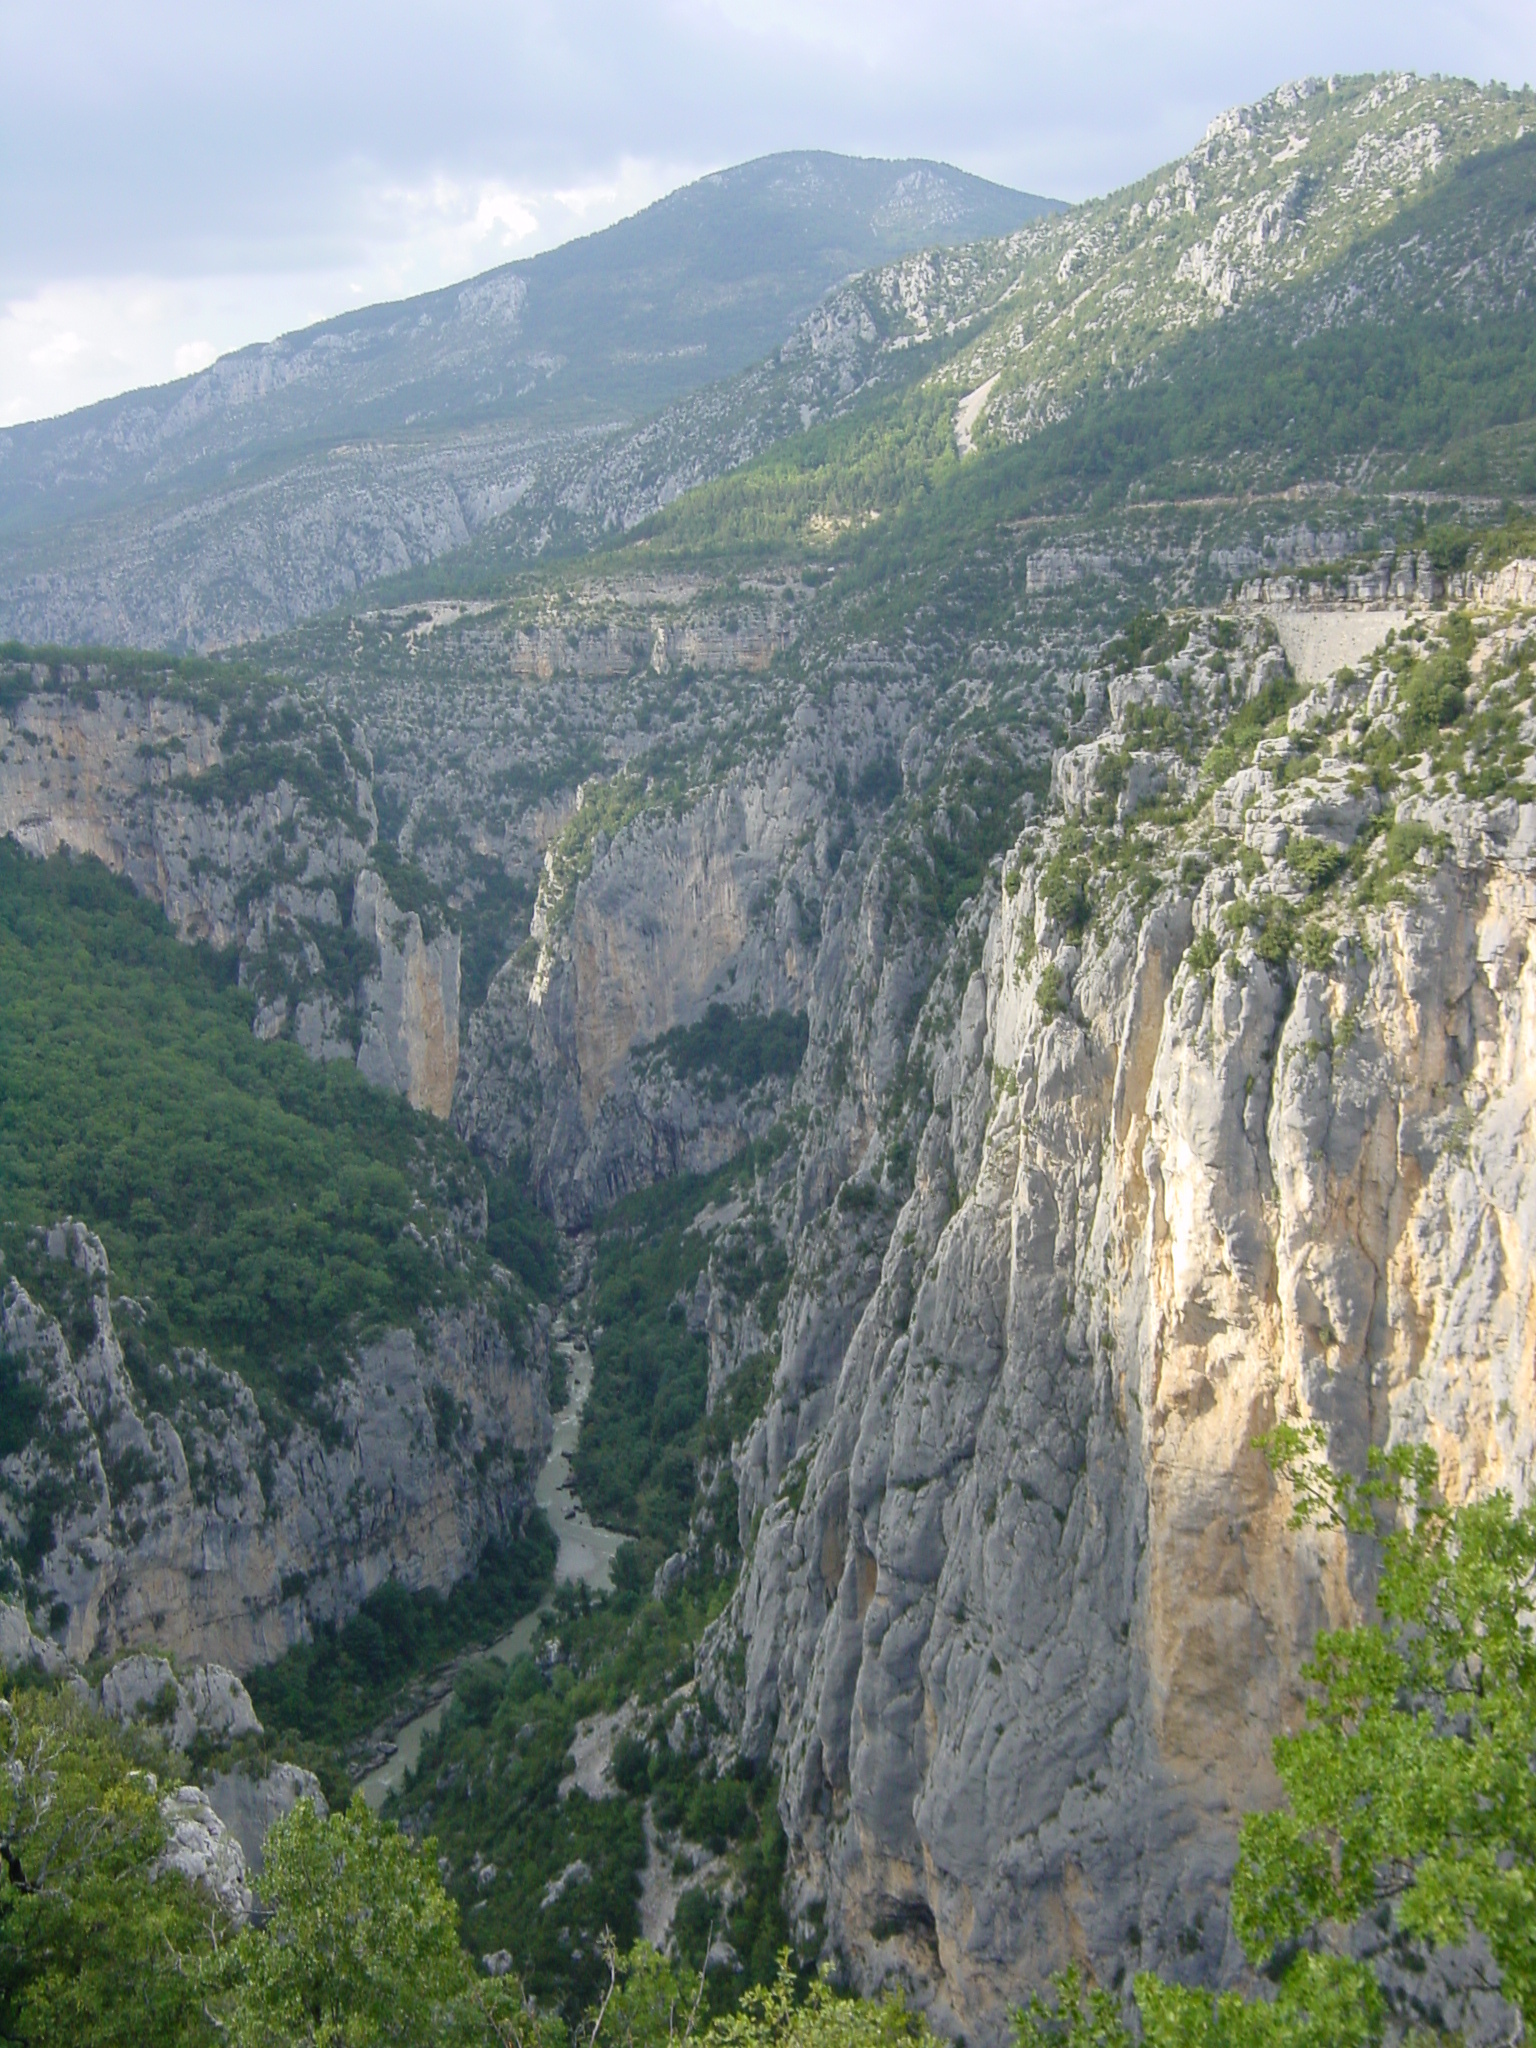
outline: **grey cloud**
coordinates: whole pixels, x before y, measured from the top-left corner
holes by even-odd
[[[1219,108],[1302,72],[1408,65],[1522,78],[1536,68],[1536,18],[1526,0],[1496,0],[1477,8],[1401,4],[1220,6],[992,4],[992,0],[823,0],[821,5],[515,0],[455,0],[430,8],[348,0],[217,8],[158,0],[130,9],[96,0],[64,0],[59,6],[8,10],[0,24],[0,67],[9,83],[0,169],[0,295],[11,297],[63,276],[336,267],[364,239],[384,188],[443,174],[549,187],[603,178],[624,158],[705,168],[782,147],[812,145],[872,154],[933,154],[1008,182],[1073,198],[1120,183],[1185,144]]]

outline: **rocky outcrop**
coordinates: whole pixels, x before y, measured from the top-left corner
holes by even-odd
[[[180,1672],[167,1658],[135,1652],[115,1663],[92,1689],[55,1643],[33,1633],[23,1607],[0,1602],[0,1676],[32,1670],[66,1680],[82,1703],[122,1725],[146,1725],[174,1752],[184,1752],[199,1740],[218,1753],[245,1737],[264,1733],[245,1688],[229,1669],[200,1662]],[[156,1867],[176,1872],[206,1890],[226,1914],[240,1924],[253,1907],[248,1877],[261,1871],[266,1833],[302,1799],[309,1800],[323,1820],[329,1809],[317,1777],[304,1767],[283,1761],[258,1774],[236,1767],[214,1773],[205,1786],[181,1785],[161,1800],[160,1810],[167,1837]]]
[[[69,1668],[67,1660],[55,1644],[33,1632],[24,1606],[8,1602],[0,1602],[0,1667],[10,1672],[37,1670],[52,1676],[61,1674]]]
[[[818,1359],[805,1346],[812,1308],[787,1305],[773,1403],[735,1458],[747,1569],[732,1617],[705,1650],[704,1667],[749,1752],[779,1760],[797,1908],[817,1912],[860,1983],[905,1982],[948,2024],[984,2041],[1003,2038],[1010,2006],[1048,1971],[1084,1957],[1104,1980],[1143,1963],[1210,1981],[1242,1967],[1224,1906],[1239,1813],[1274,1793],[1269,1744],[1302,1710],[1298,1665],[1317,1628],[1355,1618],[1369,1594],[1369,1556],[1288,1524],[1289,1505],[1253,1440],[1280,1416],[1321,1420],[1339,1462],[1403,1438],[1433,1443],[1453,1499],[1498,1485],[1529,1497],[1536,1449],[1531,1302],[1536,1256],[1536,1146],[1530,1126],[1536,1023],[1536,804],[1437,795],[1410,774],[1396,802],[1419,859],[1395,885],[1392,848],[1358,857],[1365,884],[1329,897],[1327,860],[1288,866],[1286,846],[1362,848],[1378,798],[1349,768],[1351,746],[1395,709],[1391,671],[1325,684],[1290,713],[1296,741],[1267,740],[1156,857],[1164,872],[1189,871],[1143,910],[1106,880],[1086,938],[1062,918],[1058,828],[1020,846],[990,907],[979,961],[937,1044],[914,1182],[851,1327]]]
[[[155,1868],[177,1874],[206,1893],[238,1928],[249,1920],[254,1902],[248,1879],[246,1859],[239,1841],[226,1827],[200,1787],[185,1784],[160,1800],[160,1814],[167,1838]]]
[[[270,1828],[294,1809],[300,1800],[309,1800],[321,1820],[328,1816],[329,1809],[318,1780],[311,1771],[291,1763],[278,1763],[258,1777],[237,1769],[210,1775],[204,1789],[208,1804],[241,1847],[248,1871],[258,1875],[263,1865],[265,1839]]]
[[[200,1735],[220,1744],[263,1731],[247,1691],[233,1672],[219,1665],[195,1664],[181,1677],[166,1658],[138,1653],[118,1661],[102,1678],[98,1696],[102,1712],[121,1724],[151,1718],[161,1727],[171,1749],[186,1750]]]
[[[176,1873],[206,1892],[238,1928],[250,1919],[255,1903],[250,1880],[262,1870],[266,1835],[273,1824],[290,1813],[301,1799],[310,1801],[320,1819],[328,1818],[329,1808],[314,1774],[292,1764],[278,1764],[260,1778],[229,1771],[212,1778],[206,1788],[195,1784],[181,1786],[161,1799],[160,1812],[167,1838],[156,1867]]]
[[[548,1333],[537,1325],[526,1364],[484,1308],[425,1315],[420,1332],[398,1330],[363,1346],[282,1439],[270,1432],[246,1383],[198,1353],[182,1352],[145,1397],[126,1370],[101,1244],[77,1223],[54,1231],[49,1249],[90,1280],[94,1337],[68,1342],[59,1324],[12,1279],[0,1304],[0,1338],[43,1397],[38,1425],[26,1448],[0,1462],[0,1536],[11,1551],[27,1541],[42,1552],[34,1574],[35,1599],[63,1650],[76,1662],[137,1647],[249,1669],[305,1638],[314,1624],[346,1614],[388,1577],[410,1588],[447,1586],[474,1566],[486,1542],[518,1526],[551,1435],[542,1355]],[[196,1672],[175,1683],[175,1708],[201,1725],[221,1710],[236,1734],[243,1691],[219,1703]],[[156,1665],[157,1690],[175,1675]]]
[[[362,985],[366,1013],[356,1062],[364,1078],[407,1095],[412,1105],[446,1119],[450,1113],[459,1063],[459,937],[446,929],[430,941],[424,938],[419,914],[399,911],[380,877],[366,868],[358,878],[354,893],[354,928],[377,947],[380,968]]]
[[[682,1170],[711,1170],[738,1149],[752,1122],[737,1101],[713,1101],[637,1057],[672,1027],[698,1022],[711,1000],[762,1011],[804,1009],[815,937],[805,931],[792,880],[795,854],[816,818],[819,792],[793,755],[765,783],[736,777],[680,818],[649,809],[594,847],[590,865],[566,894],[557,888],[558,863],[552,850],[532,927],[540,949],[533,965],[514,959],[503,969],[473,1026],[456,1116],[465,1135],[500,1157],[528,1148],[541,1197],[570,1226],[632,1189]]]
[[[287,748],[252,748],[243,716],[232,740],[229,707],[191,702],[184,689],[114,689],[109,668],[60,666],[13,673],[18,697],[0,710],[0,831],[42,858],[64,849],[93,856],[162,906],[180,938],[238,950],[242,983],[255,995],[257,1036],[292,1035],[313,1058],[354,1058],[366,1077],[445,1119],[450,1111],[459,1058],[459,939],[447,929],[426,940],[418,913],[398,910],[379,874],[365,863],[378,835],[370,781],[356,770],[328,721],[278,718]],[[352,933],[377,961],[355,987],[344,972]]]
[[[184,692],[113,688],[108,668],[32,667],[31,686],[0,711],[0,830],[40,857],[63,849],[93,855],[163,907],[180,937],[260,953],[277,923],[338,925],[340,897],[363,860],[372,831],[371,802],[344,761],[334,809],[305,796],[276,766],[268,785],[228,804],[215,772],[228,765],[219,709],[188,702]]]

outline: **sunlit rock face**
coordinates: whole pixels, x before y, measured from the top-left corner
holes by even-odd
[[[1536,1457],[1536,1133],[1536,805],[1435,796],[1427,787],[1397,809],[1425,829],[1410,888],[1329,900],[1329,946],[1317,965],[1266,961],[1227,910],[1243,886],[1238,859],[1098,917],[1081,940],[1055,926],[1043,877],[1053,838],[1021,848],[988,912],[979,963],[949,1024],[915,1179],[852,1334],[817,1363],[787,1335],[772,1407],[737,1457],[748,1572],[704,1663],[748,1750],[780,1760],[798,1909],[819,1917],[864,1984],[901,1981],[972,2038],[1002,2039],[1009,2007],[1048,1971],[1083,1956],[1103,1980],[1146,1963],[1211,1981],[1240,1969],[1225,1903],[1241,1812],[1276,1795],[1270,1742],[1302,1713],[1301,1660],[1318,1629],[1360,1616],[1370,1561],[1335,1538],[1297,1531],[1255,1439],[1281,1417],[1321,1421],[1334,1459],[1359,1467],[1369,1446],[1410,1439],[1434,1445],[1452,1499],[1502,1486],[1526,1500]],[[1324,758],[1299,779],[1281,774],[1284,746],[1264,743],[1231,820],[1270,886],[1297,831],[1348,848],[1372,814]],[[1367,703],[1366,675],[1304,697],[1290,721],[1315,746],[1321,720]]]
[[[378,947],[379,969],[364,985],[366,1012],[356,1064],[365,1078],[405,1094],[413,1106],[445,1119],[450,1115],[459,1064],[460,939],[447,930],[426,941],[418,913],[400,913],[379,877],[367,869],[359,876],[354,895],[355,928]]]

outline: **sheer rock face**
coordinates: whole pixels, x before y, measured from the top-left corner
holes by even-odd
[[[497,1156],[529,1147],[541,1196],[567,1225],[580,1223],[624,1193],[679,1171],[712,1171],[738,1148],[752,1119],[737,1101],[716,1103],[632,1058],[674,1026],[695,1023],[713,1000],[766,1011],[805,1008],[814,953],[792,891],[774,888],[795,863],[799,841],[813,835],[821,796],[792,752],[760,780],[733,779],[681,817],[644,815],[604,844],[557,921],[545,892],[533,921],[540,954],[532,969],[514,960],[502,969],[473,1025],[456,1115],[462,1130]]]
[[[1009,2005],[1046,1971],[1086,1955],[1103,1979],[1145,1961],[1211,1980],[1239,1967],[1224,1907],[1239,1813],[1273,1793],[1270,1739],[1302,1711],[1297,1665],[1316,1630],[1357,1616],[1367,1562],[1334,1540],[1288,1529],[1288,1504],[1252,1440],[1280,1415],[1319,1418],[1340,1461],[1405,1436],[1434,1444],[1452,1497],[1501,1485],[1526,1499],[1536,1458],[1536,1133],[1536,807],[1450,801],[1418,807],[1454,849],[1403,901],[1357,912],[1359,943],[1289,980],[1249,952],[1203,970],[1183,957],[1213,904],[1169,891],[1139,923],[1126,912],[1077,950],[1053,930],[1027,867],[1016,895],[995,900],[984,951],[938,1063],[915,1183],[845,1350],[810,1378],[799,1367],[792,1305],[773,1405],[738,1456],[743,1544],[762,1517],[727,1634],[744,1649],[744,1686],[725,1681],[717,1643],[704,1656],[749,1751],[779,1758],[799,1908],[825,1907],[827,1931],[865,1984],[903,1980],[972,2038],[1001,2039]],[[1036,1000],[1036,943],[1065,969],[1065,1008]]]
[[[428,943],[417,914],[399,912],[379,876],[364,869],[353,892],[355,928],[378,947],[379,970],[363,987],[367,1014],[357,1058],[358,1070],[369,1080],[406,1094],[412,1106],[448,1118],[459,1065],[459,935],[445,930]]]
[[[452,931],[425,940],[418,915],[399,911],[368,859],[378,828],[367,778],[343,790],[351,823],[272,773],[271,786],[227,803],[198,789],[199,779],[228,763],[221,722],[178,699],[104,688],[87,693],[56,689],[45,675],[42,686],[0,717],[0,831],[42,858],[64,849],[94,857],[163,907],[179,937],[239,950],[242,982],[257,996],[256,1033],[266,1039],[289,1031],[313,1058],[355,1058],[366,1078],[407,1095],[414,1106],[448,1117],[459,1063],[459,939]],[[375,949],[377,964],[355,996],[332,986],[316,938],[349,925]],[[320,744],[339,745],[334,734],[321,729]]]
[[[38,1610],[54,1610],[61,1647],[75,1663],[140,1646],[244,1669],[282,1654],[319,1622],[343,1616],[390,1576],[408,1588],[445,1587],[474,1567],[486,1542],[518,1526],[551,1434],[542,1358],[520,1367],[499,1328],[481,1311],[426,1316],[422,1335],[397,1330],[358,1350],[345,1377],[325,1388],[316,1417],[295,1423],[282,1443],[267,1432],[248,1386],[201,1355],[183,1352],[148,1406],[126,1371],[100,1242],[78,1224],[56,1230],[58,1253],[92,1276],[96,1336],[71,1350],[59,1325],[13,1279],[0,1302],[0,1337],[44,1395],[43,1425],[25,1450],[0,1464],[0,1516],[13,1543],[27,1526],[33,1500],[52,1498],[52,1546],[38,1573]],[[445,1444],[438,1422],[451,1400],[458,1423]],[[535,1352],[545,1349],[548,1330],[535,1329]]]
[[[221,1772],[210,1777],[204,1789],[207,1802],[240,1846],[249,1872],[259,1874],[263,1866],[265,1837],[273,1824],[287,1815],[302,1798],[310,1801],[320,1819],[328,1818],[329,1809],[318,1780],[311,1771],[291,1763],[277,1763],[258,1779],[239,1770]]]

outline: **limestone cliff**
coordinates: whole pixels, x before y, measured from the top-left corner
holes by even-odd
[[[345,1615],[389,1576],[409,1588],[446,1587],[473,1567],[488,1539],[508,1534],[524,1512],[550,1438],[542,1324],[532,1330],[532,1362],[520,1365],[497,1324],[482,1311],[424,1315],[420,1334],[398,1329],[358,1348],[344,1377],[324,1388],[315,1413],[279,1438],[265,1425],[248,1385],[199,1353],[182,1352],[142,1388],[130,1376],[116,1325],[135,1305],[111,1297],[104,1249],[81,1224],[62,1224],[47,1235],[47,1254],[85,1280],[94,1334],[70,1336],[13,1278],[0,1301],[0,1342],[41,1398],[38,1426],[24,1449],[0,1462],[0,1521],[8,1545],[35,1555],[34,1600],[75,1662],[141,1645],[249,1669],[304,1638],[314,1624]]]
[[[501,1155],[528,1146],[542,1195],[563,1220],[576,1224],[630,1189],[680,1170],[710,1170],[742,1141],[739,1104],[713,1106],[695,1091],[671,1087],[664,1072],[647,1074],[634,1056],[675,1026],[696,1022],[712,999],[761,1010],[804,1009],[812,954],[791,882],[803,840],[814,836],[819,794],[793,751],[762,780],[736,775],[678,818],[647,805],[613,834],[582,842],[580,805],[574,821],[582,868],[572,876],[552,847],[533,921],[538,958],[505,966],[472,1028],[458,1118],[467,1135]]]
[[[1453,763],[1436,741],[1375,781],[1359,767],[1382,736],[1412,733],[1412,679],[1438,643],[1435,621],[1418,614],[1417,638],[1305,693],[1290,687],[1248,766],[1219,750],[1172,827],[1157,825],[1158,776],[1134,777],[1147,706],[1196,705],[1284,678],[1252,620],[1246,661],[1190,649],[1170,668],[1111,679],[1086,806],[1022,840],[989,903],[979,961],[958,999],[935,989],[931,1108],[906,1198],[850,1334],[812,1354],[791,1303],[771,1408],[736,1456],[748,1569],[733,1615],[704,1658],[748,1750],[780,1759],[794,1886],[863,1983],[904,1980],[973,2038],[1002,2038],[1007,2007],[1046,1971],[1083,1956],[1105,1977],[1141,1962],[1211,1978],[1238,1966],[1223,1902],[1239,1812],[1270,1791],[1269,1741],[1300,1712],[1299,1657],[1318,1626],[1351,1618],[1369,1593],[1368,1558],[1287,1528],[1288,1505],[1252,1440],[1279,1416],[1319,1418],[1340,1461],[1407,1436],[1435,1444],[1452,1497],[1498,1485],[1528,1496],[1536,1441],[1536,1147],[1530,1124],[1536,1017],[1536,802],[1456,793],[1484,760]],[[1472,701],[1524,761],[1533,739],[1521,568],[1480,589]],[[1148,806],[1142,869],[1093,872],[1080,817],[1116,818]],[[1092,923],[1073,887],[1075,861],[1094,889]]]
[[[380,968],[363,985],[366,1017],[357,1056],[358,1070],[368,1079],[406,1094],[412,1105],[446,1119],[450,1112],[459,1062],[459,938],[445,930],[429,942],[424,938],[419,914],[399,912],[380,877],[366,869],[357,879],[354,895],[354,928],[377,947]]]
[[[162,906],[180,937],[238,949],[242,982],[256,998],[255,1029],[263,1039],[289,1033],[316,1058],[354,1057],[367,1078],[407,1094],[415,1106],[448,1116],[458,1064],[459,954],[457,935],[445,930],[428,942],[416,912],[401,913],[368,860],[378,834],[365,749],[354,762],[331,723],[286,703],[225,701],[189,690],[179,677],[118,677],[111,665],[38,664],[6,676],[9,693],[0,704],[0,831],[41,857],[66,849],[94,856]],[[357,976],[356,946],[375,964]]]

